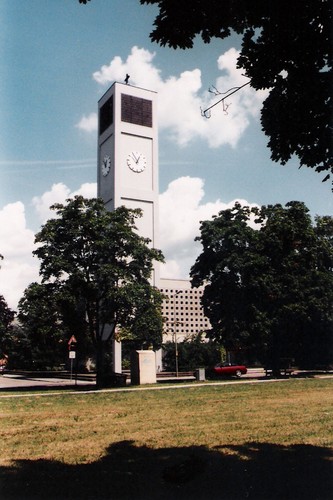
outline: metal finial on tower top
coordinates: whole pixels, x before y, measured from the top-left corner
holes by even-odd
[[[125,80],[124,80],[127,85],[130,77],[130,75],[128,74],[126,74]]]

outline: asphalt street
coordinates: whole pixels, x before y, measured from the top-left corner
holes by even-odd
[[[0,375],[0,396],[8,391],[22,391],[26,392],[41,389],[47,391],[51,389],[61,389],[86,390],[90,391],[95,389],[95,381],[94,377],[81,376],[79,375],[76,380],[75,375],[71,378],[69,373],[62,377],[40,376],[25,374],[7,373]],[[281,380],[288,380],[289,376],[281,379],[275,379],[271,377],[265,377],[265,371],[261,368],[250,369],[247,374],[242,376],[241,379],[230,378],[223,378],[212,381],[209,383],[221,384],[242,382],[265,382]],[[193,377],[185,377],[179,376],[178,378],[174,377],[164,377],[157,382],[156,388],[166,386],[165,382],[172,383],[176,386],[180,387],[180,383],[188,383],[192,384],[194,380]],[[333,372],[329,371],[315,372],[299,371],[293,373],[291,378],[298,377],[318,377],[333,378]],[[122,390],[125,388],[111,388],[108,390]]]
[[[19,374],[6,373],[0,376],[0,392],[3,390],[17,390],[22,389],[26,390],[30,388],[33,389],[41,388],[46,389],[64,387],[69,387],[90,386],[95,384],[95,380],[81,380],[79,379],[75,380],[74,374],[72,378],[68,377],[64,378],[46,377],[40,377],[23,375]]]
[[[94,378],[80,378],[80,375],[76,378],[73,374],[72,379],[68,373],[65,377],[54,377],[40,376],[25,374],[17,374],[8,372],[0,376],[0,391],[37,389],[41,388],[45,389],[60,388],[75,388],[94,387],[95,383]],[[264,369],[249,369],[247,374],[242,376],[242,379],[255,379],[264,377]],[[191,377],[182,377],[181,375],[177,378],[173,377],[164,377],[162,382],[190,381]]]

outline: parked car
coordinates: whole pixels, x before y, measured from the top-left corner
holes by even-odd
[[[246,366],[232,363],[228,363],[224,362],[226,363],[220,363],[215,366],[214,367],[212,371],[214,376],[232,376],[241,377],[242,375],[247,373],[247,369]]]

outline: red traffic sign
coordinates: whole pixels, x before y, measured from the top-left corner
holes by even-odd
[[[73,343],[77,343],[77,341],[74,335],[72,335],[68,342],[68,345],[71,345]]]

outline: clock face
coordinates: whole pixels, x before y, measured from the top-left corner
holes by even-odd
[[[137,151],[132,151],[127,157],[126,161],[128,166],[133,172],[140,173],[144,171],[146,167],[147,163],[146,157],[141,153]]]
[[[109,172],[111,167],[111,161],[110,156],[104,156],[103,161],[102,159],[101,167],[102,175],[106,177]]]

